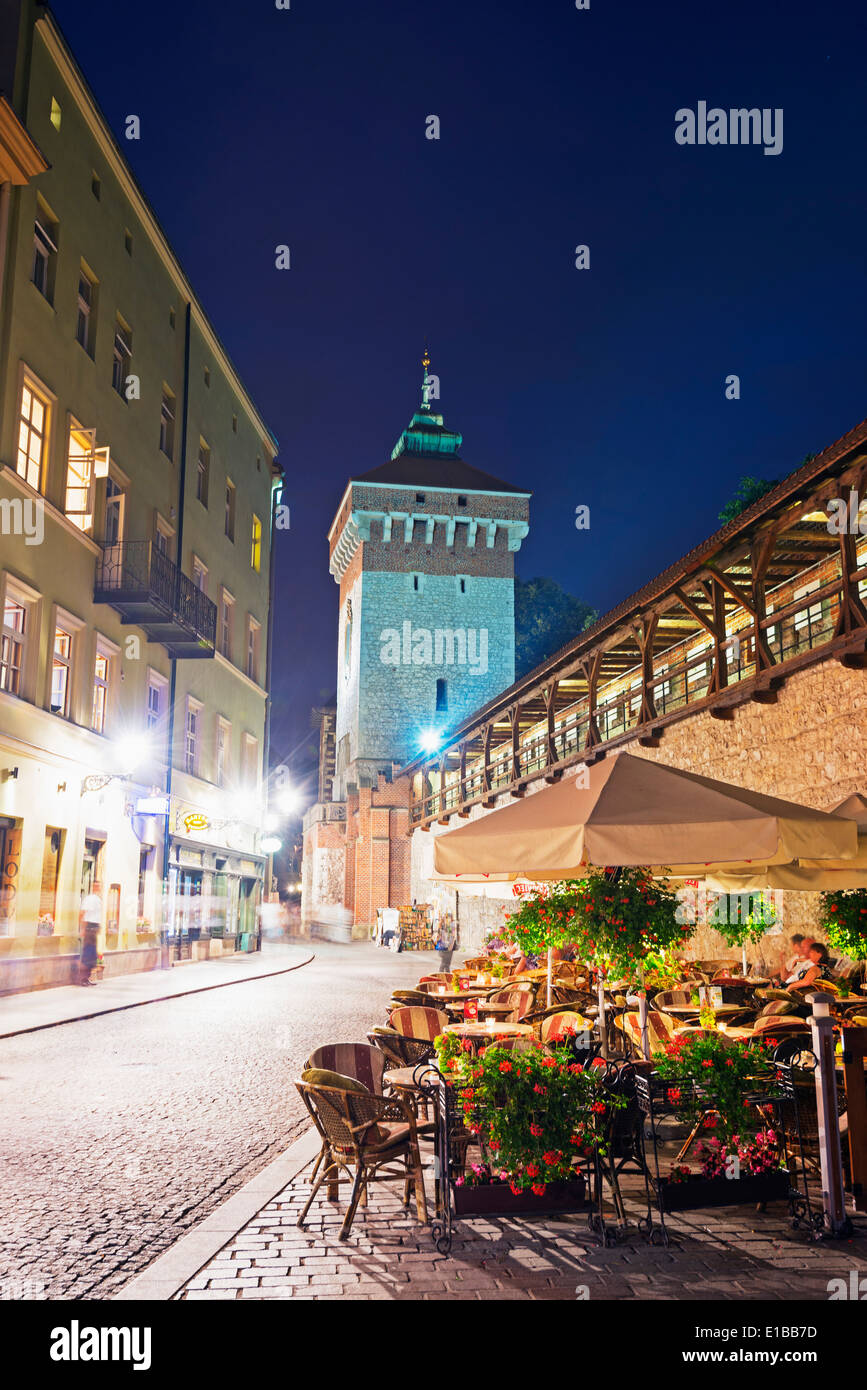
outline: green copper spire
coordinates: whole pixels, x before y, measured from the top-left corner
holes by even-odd
[[[442,415],[432,411],[430,402],[435,383],[429,374],[430,356],[426,346],[422,362],[423,368],[422,403],[412,418],[408,427],[400,436],[391,454],[392,460],[407,452],[426,455],[443,455],[457,457],[462,443],[462,435],[445,428]]]

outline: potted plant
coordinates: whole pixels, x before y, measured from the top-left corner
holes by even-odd
[[[727,945],[741,948],[743,975],[747,973],[746,947],[748,942],[756,943],[761,940],[768,930],[776,924],[776,912],[773,905],[762,892],[755,893],[721,894],[709,918],[709,924],[721,934]],[[731,907],[736,904],[733,918]]]
[[[820,918],[828,941],[833,948],[854,961],[867,961],[867,889],[829,891],[822,894],[820,900]]]
[[[606,1120],[625,1100],[603,1091],[597,1069],[585,1070],[573,1060],[568,1045],[546,1052],[539,1048],[519,1053],[494,1045],[475,1055],[450,1035],[442,1035],[435,1043],[440,1069],[453,1095],[469,1143],[478,1146],[479,1160],[468,1164],[451,1178],[456,1215],[498,1214],[578,1210],[584,1207],[585,1187],[581,1164],[605,1146]]]
[[[684,1164],[673,1166],[667,1178],[660,1181],[659,1194],[663,1208],[669,1211],[767,1201],[788,1196],[789,1174],[782,1166],[776,1136],[767,1116],[767,1098],[774,1091],[773,1042],[767,1040],[733,1043],[719,1035],[700,1034],[670,1043],[657,1061],[655,1081],[660,1103],[673,1109],[677,1119],[702,1134],[695,1151],[700,1167],[698,1172]]]

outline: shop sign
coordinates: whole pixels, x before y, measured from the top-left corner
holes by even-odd
[[[206,832],[210,827],[211,823],[207,816],[199,812],[190,811],[182,817],[179,815],[180,823],[187,834],[193,834]]]

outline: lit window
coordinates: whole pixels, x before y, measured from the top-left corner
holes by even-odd
[[[112,385],[115,391],[125,399],[125,385],[131,362],[132,347],[131,342],[131,332],[119,318],[116,323],[116,328],[113,352],[112,375]]]
[[[19,696],[23,693],[23,686],[29,613],[26,604],[17,600],[14,596],[7,594],[4,603],[3,630],[0,640],[0,690]]]
[[[54,128],[59,132],[61,127],[62,115],[61,108],[57,100],[52,95],[50,109],[50,121]]]
[[[76,329],[76,339],[82,347],[89,355],[93,356],[95,329],[95,283],[83,266],[79,273],[77,322]]]
[[[95,660],[92,698],[91,727],[94,731],[101,734],[105,732],[109,685],[111,670],[111,658],[104,652],[98,651]]]
[[[235,532],[235,488],[233,483],[227,478],[225,502],[225,534],[230,540],[234,542]]]
[[[32,280],[35,286],[48,301],[52,303],[56,267],[58,226],[40,209],[40,217],[36,219],[34,227],[34,255],[32,273]]]
[[[93,520],[93,480],[94,448],[92,435],[72,426],[69,433],[65,503],[65,511],[70,520],[83,531],[91,531]]]
[[[254,513],[252,523],[251,567],[257,572],[260,572],[261,560],[262,522]]]
[[[222,787],[226,784],[229,771],[231,724],[223,718],[218,718],[217,733],[217,755],[216,778],[217,784]]]
[[[171,392],[165,389],[162,393],[160,428],[160,449],[169,459],[173,459],[174,450],[175,414],[175,399]]]
[[[258,741],[254,736],[244,733],[242,747],[242,777],[244,784],[252,789],[256,787],[258,780]]]
[[[148,674],[146,724],[148,732],[159,730],[165,711],[166,690],[167,684],[164,678],[151,670]]]
[[[190,775],[198,775],[201,713],[202,706],[188,697],[185,727],[185,770]]]
[[[49,407],[47,401],[40,397],[26,380],[22,388],[16,467],[18,474],[36,491],[41,490],[42,471],[47,437]]]
[[[70,679],[72,644],[72,635],[60,626],[56,626],[54,637],[51,692],[51,711],[65,718],[69,717]]]
[[[207,594],[207,583],[208,569],[198,557],[193,558],[192,576],[193,582],[198,589],[203,593]]]
[[[200,439],[197,462],[196,493],[197,498],[207,509],[208,503],[210,460],[210,450],[206,442]]]

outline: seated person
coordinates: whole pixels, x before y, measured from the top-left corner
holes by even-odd
[[[800,988],[817,984],[823,979],[829,979],[831,974],[830,965],[830,958],[826,948],[821,942],[811,941],[807,945],[807,958],[799,962],[784,983],[786,985],[794,985]]]
[[[800,934],[795,933],[789,939],[795,953],[787,960],[783,973],[784,977],[790,975],[795,969],[806,957],[807,946],[809,945],[809,939]]]

